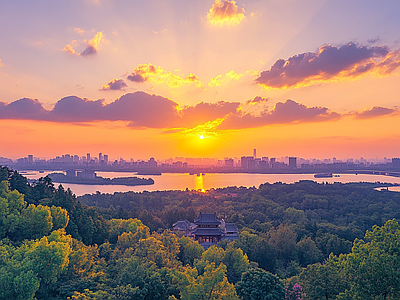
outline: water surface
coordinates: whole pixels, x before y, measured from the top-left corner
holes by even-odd
[[[314,174],[259,174],[237,173],[209,173],[199,176],[186,173],[164,173],[159,176],[139,176],[145,178],[154,178],[155,185],[132,186],[112,185],[84,185],[63,183],[64,188],[70,188],[77,196],[99,192],[104,193],[124,192],[131,191],[140,192],[145,191],[168,190],[205,190],[213,188],[219,188],[231,186],[257,187],[261,184],[266,182],[273,183],[277,182],[288,183],[298,182],[300,180],[312,180],[320,183],[325,182],[333,183],[334,182],[379,182],[396,183],[400,184],[400,178],[382,175],[362,174],[357,175],[353,174],[341,174],[340,177],[324,178],[314,178]],[[98,176],[108,178],[136,176],[136,173],[128,172],[96,172]],[[52,172],[39,173],[38,171],[29,171],[21,174],[31,179],[36,179],[43,177]],[[389,190],[396,191],[400,191],[400,186],[395,187],[390,187]]]

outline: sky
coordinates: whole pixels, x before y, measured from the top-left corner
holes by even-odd
[[[35,1],[2,1],[0,18],[0,157],[17,158],[31,154],[37,157],[48,158],[64,154],[107,153],[111,159],[137,159],[180,157],[203,157],[216,158],[248,156],[257,148],[257,155],[271,157],[294,156],[306,158],[400,157],[400,17],[400,2],[396,0],[255,0],[241,1],[219,0],[153,0],[145,1],[81,0],[61,1],[39,0]]]

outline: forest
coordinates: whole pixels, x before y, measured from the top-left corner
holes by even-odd
[[[256,188],[232,187],[201,192],[195,191],[167,191],[134,193],[95,194],[76,197],[71,190],[55,186],[48,176],[31,183],[17,172],[6,167],[0,167],[0,299],[266,299],[398,299],[400,295],[400,212],[400,192],[377,191],[374,184],[363,183],[341,184],[321,184],[311,181],[301,181],[293,184],[267,183]],[[235,222],[240,232],[240,239],[232,242],[223,241],[205,251],[198,243],[185,236],[173,234],[170,230],[173,223],[182,219],[192,221],[200,212],[215,212],[228,222]]]

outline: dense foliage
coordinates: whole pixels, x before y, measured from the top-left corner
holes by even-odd
[[[96,194],[76,198],[70,190],[55,188],[51,180],[45,177],[31,184],[17,172],[0,166],[0,299],[155,299],[159,300],[192,299],[399,299],[400,292],[400,226],[393,218],[398,219],[400,198],[398,193],[376,191],[366,184],[319,184],[308,181],[291,184],[264,184],[259,189],[235,188],[218,189],[207,193],[190,192],[172,192]],[[240,239],[229,243],[225,241],[205,251],[198,243],[185,236],[177,236],[167,229],[178,219],[193,219],[199,211],[210,212],[215,211],[228,221],[236,222],[241,231]],[[78,200],[98,207],[87,207]]]
[[[302,181],[292,184],[264,184],[257,188],[233,187],[213,190],[206,193],[187,191],[167,191],[136,193],[135,192],[85,195],[78,198],[82,203],[99,208],[105,218],[120,217],[140,218],[152,230],[170,229],[173,223],[181,219],[193,220],[200,212],[216,212],[228,222],[235,222],[241,232],[241,240],[235,244],[248,255],[250,260],[258,263],[259,267],[283,277],[290,277],[299,273],[302,267],[326,260],[331,252],[336,255],[350,252],[354,238],[362,238],[366,230],[371,230],[374,225],[382,226],[385,222],[394,218],[400,220],[400,193],[374,190],[372,184],[344,184],[340,183],[328,184],[320,184],[310,181]]]

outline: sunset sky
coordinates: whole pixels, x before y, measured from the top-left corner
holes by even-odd
[[[147,159],[152,156],[158,159],[181,156],[219,158],[251,155],[255,147],[259,156],[295,156],[307,158],[349,158],[400,157],[400,0],[251,0],[245,1],[213,0],[167,1],[85,0],[59,1],[34,1],[2,1],[0,13],[0,157],[16,158],[29,155],[48,158],[64,154],[106,153],[113,159]]]

